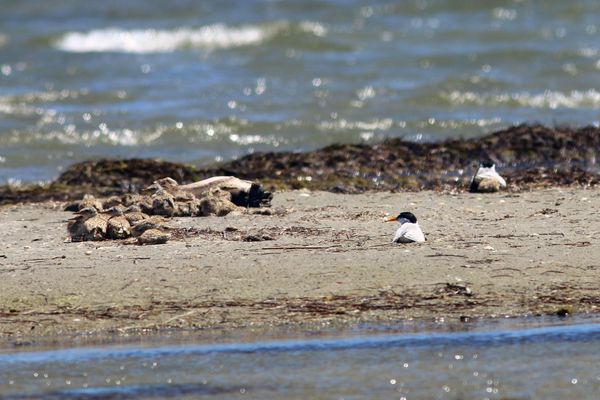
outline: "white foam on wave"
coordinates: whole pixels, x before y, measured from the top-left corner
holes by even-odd
[[[255,26],[229,27],[223,24],[216,24],[195,29],[183,28],[175,30],[156,30],[152,29],[138,30],[125,30],[117,28],[110,28],[94,30],[87,32],[67,32],[54,45],[61,50],[69,52],[108,52],[145,53],[170,52],[182,48],[192,48],[211,49],[247,46],[260,44],[277,33],[280,25],[276,24],[265,26]]]
[[[96,145],[127,146],[131,146],[146,145],[152,142],[155,138],[149,137],[142,132],[131,129],[110,129],[104,124],[100,124],[97,129],[85,130],[81,130],[73,124],[67,124],[48,131],[38,131],[20,130],[11,132],[7,137],[0,139],[0,144],[5,145],[20,145],[34,143],[44,143],[48,146],[79,146],[92,147]]]
[[[596,108],[600,107],[600,92],[594,89],[584,91],[571,91],[566,93],[554,91],[549,91],[539,94],[532,94],[527,92],[507,94],[483,94],[472,92],[454,91],[442,94],[442,97],[454,105],[461,105],[468,104],[486,106],[511,105],[531,107],[534,108],[548,108],[552,109],[561,108]]]
[[[299,26],[302,31],[306,32],[311,33],[316,36],[321,37],[325,36],[328,32],[327,28],[322,24],[318,22],[310,21],[302,21]]]
[[[339,119],[331,121],[323,121],[318,125],[318,129],[322,131],[336,131],[357,130],[376,131],[374,130],[387,131],[393,126],[394,122],[391,118],[386,118],[384,119],[376,119],[369,121],[349,121],[345,119]],[[404,123],[401,120],[400,126]]]

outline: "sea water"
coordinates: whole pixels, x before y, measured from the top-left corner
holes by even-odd
[[[168,160],[204,165],[258,151],[310,150],[335,142],[374,142],[390,136],[420,141],[479,136],[512,124],[535,121],[547,124],[598,125],[600,104],[600,4],[597,0],[497,1],[427,0],[205,0],[201,1],[117,0],[90,1],[68,0],[1,0],[0,5],[0,183],[50,180],[73,162],[102,157],[157,157]]]
[[[305,331],[278,333],[209,335],[205,332],[141,337],[124,344],[116,338],[107,340],[100,346],[63,347],[8,350],[0,355],[0,394],[5,399],[193,399],[198,398],[233,399],[305,399],[309,398],[346,399],[382,398],[388,399],[597,399],[600,391],[600,324],[598,318],[528,318],[474,322],[458,325],[437,324],[433,326],[420,323],[412,325],[363,326],[344,330]]]

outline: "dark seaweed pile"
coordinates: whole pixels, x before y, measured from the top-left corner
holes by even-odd
[[[551,186],[596,184],[599,180],[598,174],[592,173],[596,168],[596,158],[600,150],[600,128],[588,127],[577,129],[567,128],[550,128],[539,125],[521,125],[502,130],[481,138],[430,143],[418,143],[405,141],[401,139],[391,139],[376,145],[357,144],[333,145],[313,152],[303,153],[266,153],[250,155],[222,166],[215,171],[241,174],[248,179],[260,179],[265,183],[285,188],[307,187],[317,189],[345,192],[361,192],[371,190],[466,190],[471,177],[480,161],[488,160],[496,164],[501,174],[507,177],[511,190]]]
[[[212,167],[200,168],[188,165],[147,159],[115,160],[105,159],[74,164],[48,186],[20,187],[0,186],[0,204],[31,201],[78,199],[85,193],[103,196],[135,192],[162,177],[169,176],[184,184],[217,175],[229,175],[260,182],[268,190],[305,188],[350,193],[369,191],[467,190],[471,176],[481,161],[487,160],[496,163],[498,171],[507,179],[510,192],[542,187],[578,185],[591,186],[600,182],[596,160],[600,150],[600,128],[594,127],[573,128],[567,127],[547,127],[540,125],[518,125],[480,138],[429,143],[419,143],[396,139],[390,139],[378,144],[337,144],[314,151],[301,153],[289,152],[256,153]]]

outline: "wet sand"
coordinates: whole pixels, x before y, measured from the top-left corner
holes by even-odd
[[[176,237],[165,245],[137,246],[115,241],[67,243],[66,221],[72,214],[62,211],[62,202],[8,206],[0,208],[0,239],[3,244],[0,254],[0,334],[6,337],[41,336],[89,333],[136,333],[165,328],[231,328],[297,324],[322,325],[418,318],[455,320],[469,318],[514,316],[531,314],[597,312],[600,305],[600,190],[567,188],[481,195],[464,193],[444,194],[427,191],[415,193],[372,193],[355,195],[300,191],[279,192],[275,195],[271,215],[255,214],[261,210],[235,212],[224,217],[174,218],[168,224]],[[390,241],[398,224],[381,222],[387,213],[395,214],[403,209],[415,212],[428,239],[425,244],[392,245]]]

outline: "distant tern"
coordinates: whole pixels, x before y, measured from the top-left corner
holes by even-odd
[[[497,172],[493,163],[487,162],[482,162],[477,172],[471,181],[469,189],[470,192],[495,192],[499,191],[501,187],[506,187],[506,181]]]
[[[391,217],[386,220],[386,222],[391,222],[396,221],[400,223],[400,225],[392,241],[394,243],[409,243],[416,242],[420,243],[425,241],[424,235],[420,227],[417,222],[417,219],[413,213],[409,212],[402,212],[396,217]]]

